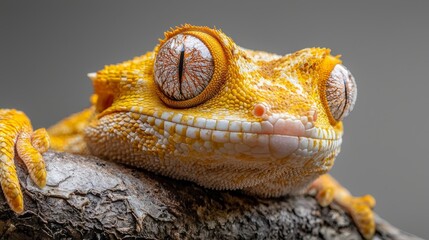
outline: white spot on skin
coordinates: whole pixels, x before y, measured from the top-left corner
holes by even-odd
[[[190,117],[188,116],[187,118],[186,125],[191,126],[192,126],[194,121],[194,117]]]
[[[175,127],[175,123],[169,122],[170,121],[165,121],[164,126],[164,132],[168,132],[168,134],[171,130],[171,129]]]
[[[195,127],[204,128],[205,128],[206,124],[206,120],[205,118],[197,117],[195,120]]]
[[[198,133],[199,133],[199,129],[194,127],[188,127],[186,131],[186,136],[193,139],[197,139]]]
[[[173,122],[177,123],[181,123],[181,118],[182,120],[183,115],[179,113],[180,114],[175,114],[172,119]]]
[[[144,80],[140,78],[140,79],[137,80],[137,84],[139,85],[143,85],[144,84]]]
[[[160,119],[155,119],[155,126],[160,127],[163,123],[164,121]]]
[[[206,124],[206,128],[209,129],[215,129],[216,127],[216,123],[217,121],[213,119],[207,119]]]
[[[229,121],[227,120],[218,120],[216,126],[216,130],[220,130],[224,131],[228,130],[229,125]]]
[[[230,121],[229,127],[229,131],[234,132],[240,132],[241,130],[241,122],[237,121],[232,121],[231,123]]]
[[[173,117],[174,113],[170,112],[164,112],[161,114],[161,118],[165,120],[169,120],[172,115]]]
[[[205,129],[201,129],[200,132],[200,137],[202,140],[209,141],[211,140],[212,130]]]
[[[179,124],[177,124],[175,129],[176,133],[183,136],[184,134],[185,136],[186,126]]]

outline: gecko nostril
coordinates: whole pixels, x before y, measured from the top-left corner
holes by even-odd
[[[252,113],[255,117],[262,117],[266,116],[270,113],[269,110],[269,106],[265,103],[256,103],[254,107]]]

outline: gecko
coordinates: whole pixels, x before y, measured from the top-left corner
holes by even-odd
[[[326,48],[308,48],[284,55],[246,49],[239,46],[228,36],[219,29],[186,24],[168,30],[153,51],[118,64],[105,66],[102,70],[87,74],[93,85],[94,92],[90,99],[90,107],[78,113],[73,114],[49,128],[33,130],[30,119],[21,111],[14,109],[0,109],[0,181],[3,192],[11,209],[18,214],[24,211],[23,197],[14,162],[16,158],[22,159],[32,180],[42,189],[46,184],[47,173],[42,154],[49,149],[80,154],[87,154],[141,168],[176,179],[192,181],[203,187],[220,190],[239,190],[247,194],[263,197],[274,197],[315,192],[315,198],[321,206],[327,206],[334,202],[349,213],[363,237],[369,240],[375,233],[375,224],[373,210],[376,201],[370,194],[357,198],[328,174],[341,147],[343,128],[343,120],[353,109],[357,95],[356,80],[338,57],[331,55],[331,50]]]

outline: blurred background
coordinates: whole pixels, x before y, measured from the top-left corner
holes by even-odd
[[[344,63],[355,76],[359,90],[357,104],[351,115],[345,119],[345,132],[342,151],[335,163],[333,175],[355,195],[372,194],[377,200],[376,212],[398,227],[425,238],[429,238],[428,222],[429,210],[429,161],[428,157],[429,79],[429,1],[353,1],[276,2],[266,1],[251,2],[225,1],[176,1],[172,2],[148,1],[33,1],[26,2],[7,0],[0,2],[0,108],[17,108],[24,111],[30,116],[35,127],[47,127],[61,119],[88,106],[92,87],[85,73],[96,71],[108,64],[120,62],[152,50],[165,30],[180,24],[187,23],[219,27],[239,45],[247,48],[285,54],[307,47],[319,46],[333,48],[333,54],[342,54]]]

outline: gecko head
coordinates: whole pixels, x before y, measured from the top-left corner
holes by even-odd
[[[107,82],[112,86],[112,72],[121,72],[122,82],[118,79],[108,105],[100,110],[100,118],[112,113],[123,112],[133,115],[147,128],[152,128],[145,133],[155,136],[153,146],[157,146],[164,156],[173,155],[177,158],[196,159],[203,163],[234,164],[238,161],[246,161],[248,165],[257,168],[269,162],[282,162],[287,167],[313,166],[328,171],[338,153],[341,142],[343,118],[349,114],[355,103],[357,91],[353,76],[341,63],[339,56],[332,56],[329,49],[321,48],[308,48],[284,56],[241,48],[220,30],[189,25],[185,25],[169,31],[152,52],[116,66],[112,66],[98,73],[95,82]]]

